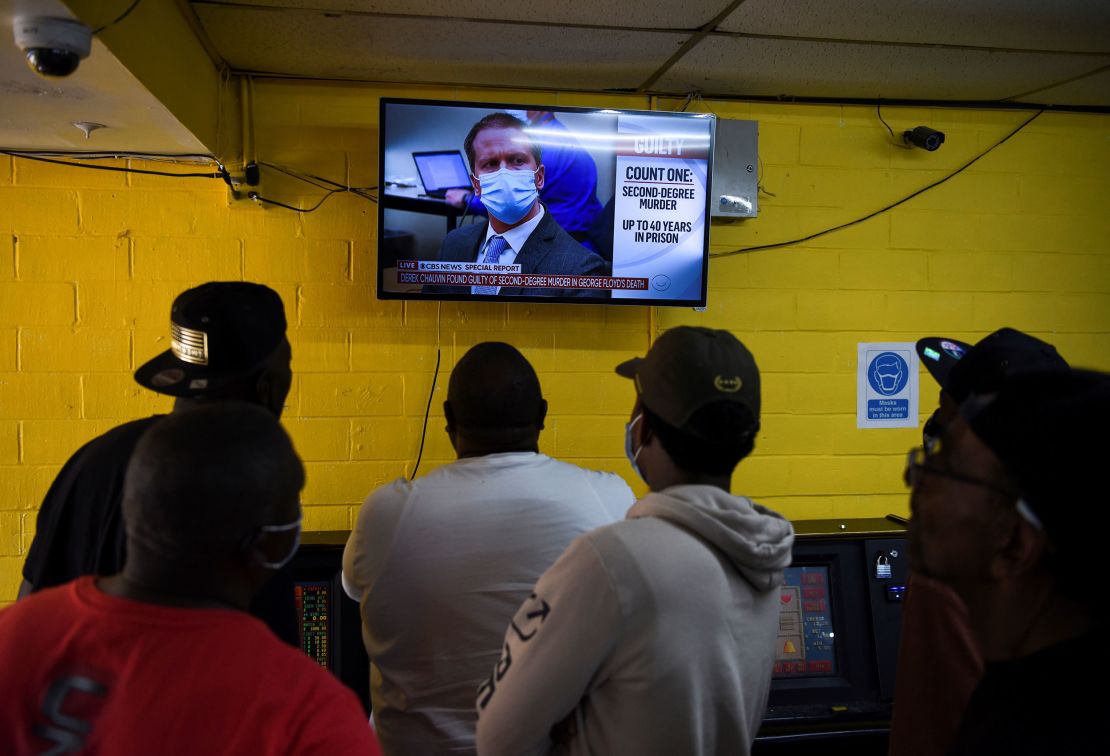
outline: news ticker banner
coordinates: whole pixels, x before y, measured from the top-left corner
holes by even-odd
[[[451,262],[400,260],[397,264],[397,280],[399,284],[439,285],[448,286],[487,286],[533,288],[572,288],[619,291],[645,292],[650,284],[647,279],[609,276],[581,276],[534,274],[522,274],[520,264],[501,264],[470,262]]]
[[[622,114],[617,121],[617,151],[614,200],[613,267],[614,276],[649,280],[648,290],[624,293],[615,289],[613,297],[696,299],[701,295],[705,235],[708,164],[714,122],[712,118],[675,118]]]

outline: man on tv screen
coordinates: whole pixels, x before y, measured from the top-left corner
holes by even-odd
[[[598,171],[594,160],[575,137],[574,133],[550,111],[530,110],[506,110],[505,112],[524,122],[532,135],[542,142],[544,180],[538,188],[539,196],[544,208],[567,233],[593,251],[601,253],[597,248],[591,246],[590,231],[603,209],[597,197]],[[482,215],[487,214],[481,199],[468,189],[448,189],[445,194],[446,201],[458,208]],[[611,251],[612,217],[609,221],[609,246]]]
[[[539,192],[544,186],[545,172],[540,147],[527,136],[523,122],[508,113],[498,112],[484,117],[472,127],[463,144],[470,164],[472,185],[489,216],[488,223],[465,226],[448,233],[439,252],[437,261],[518,265],[520,275],[593,277],[611,275],[609,265],[569,235],[539,201]],[[424,291],[445,294],[572,297],[579,296],[595,297],[607,295],[603,290],[577,287],[523,286],[507,287],[477,285],[473,286],[425,286]]]

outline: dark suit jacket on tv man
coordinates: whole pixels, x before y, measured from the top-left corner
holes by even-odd
[[[610,270],[607,263],[595,254],[589,251],[562,229],[549,213],[545,213],[539,224],[530,236],[515,260],[520,267],[521,274],[591,276],[610,276]],[[478,250],[486,238],[487,224],[477,224],[457,229],[446,236],[437,260],[452,262],[471,262],[477,260]],[[603,290],[502,287],[498,296],[607,296]],[[471,294],[469,286],[437,286],[424,289],[438,293]]]
[[[445,237],[437,259],[442,262],[478,262],[486,243],[489,229],[498,234],[504,234],[534,219],[542,213],[542,217],[521,248],[517,249],[513,263],[519,265],[521,274],[592,276],[608,276],[612,272],[608,264],[565,232],[539,202],[537,192],[543,188],[545,172],[540,147],[529,138],[524,129],[524,123],[509,114],[499,112],[486,116],[473,126],[463,143],[472,171],[471,178],[475,194],[481,198],[490,214],[487,222],[455,229]],[[597,297],[608,295],[604,290],[527,287],[501,287],[497,294],[503,296]],[[467,295],[474,293],[471,286],[440,286],[426,285],[423,290],[428,293]],[[528,193],[518,185],[511,188],[488,181],[511,176],[515,182],[524,175]],[[511,196],[524,201],[506,202],[505,198]]]

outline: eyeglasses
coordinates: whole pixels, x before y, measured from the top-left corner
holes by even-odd
[[[938,408],[929,418],[922,428],[924,448],[927,453],[932,454],[944,432],[944,428],[941,424],[939,419],[940,411]]]
[[[921,446],[911,448],[907,456],[904,474],[904,481],[907,486],[912,487],[926,474],[934,475],[970,485],[979,486],[1011,498],[1018,498],[1019,494],[1015,492],[980,479],[927,465],[926,462],[931,458],[935,458],[940,449],[939,439],[928,448]]]

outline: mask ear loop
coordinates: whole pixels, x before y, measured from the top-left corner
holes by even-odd
[[[283,532],[301,527],[303,521],[303,517],[298,517],[296,521],[281,525],[266,525],[260,526],[259,530],[262,532]]]
[[[643,413],[641,411],[628,425],[629,435],[635,426],[643,417]],[[642,451],[645,445],[646,444],[641,444],[641,446],[633,452],[630,461],[635,465],[639,455]]]
[[[248,540],[248,548],[255,549],[261,553],[263,558],[259,561],[262,566],[268,569],[279,570],[291,561],[299,549],[304,515],[300,515],[295,522],[279,525],[261,525],[255,535]],[[291,531],[296,531],[292,547],[284,557],[277,561],[271,561],[265,558],[265,553],[257,546],[263,534]]]
[[[1044,527],[1041,520],[1031,508],[1024,498],[1019,498],[1016,504],[1016,508],[1019,515],[1031,525],[1038,530],[1043,531]]]

